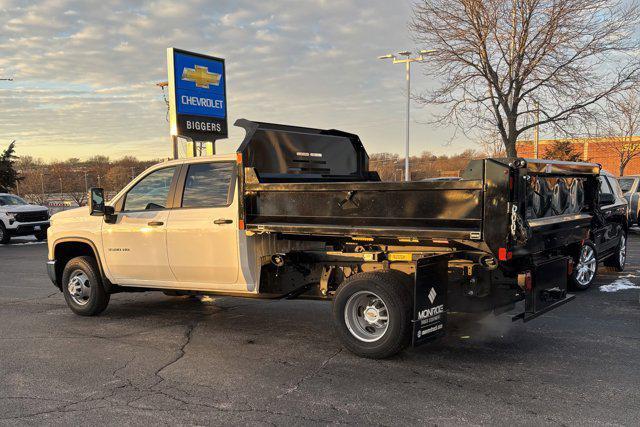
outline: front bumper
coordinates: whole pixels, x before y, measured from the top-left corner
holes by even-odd
[[[50,260],[46,262],[46,264],[48,277],[55,286],[60,289],[60,285],[58,282],[56,274],[56,261],[54,260]]]
[[[41,231],[45,232],[50,226],[50,221],[40,221],[42,222],[24,223],[19,223],[15,222],[6,227],[7,233],[12,236],[20,236],[31,235],[37,232]],[[35,230],[37,226],[39,229]]]

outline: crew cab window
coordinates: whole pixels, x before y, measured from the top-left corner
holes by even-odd
[[[199,207],[207,207],[226,206],[230,204],[231,200],[230,191],[234,168],[234,163],[229,163],[218,162],[214,163],[203,163],[190,165],[186,177],[182,202],[182,207],[188,208]]]
[[[124,203],[123,209],[127,211],[154,210],[166,208],[168,195],[175,170],[175,167],[169,167],[152,172],[136,184],[127,194]]]

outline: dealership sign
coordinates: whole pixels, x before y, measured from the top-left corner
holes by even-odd
[[[190,138],[199,141],[214,141],[221,138],[226,138],[228,134],[227,125],[226,87],[225,65],[224,59],[208,56],[169,47],[167,51],[170,122],[172,135]]]

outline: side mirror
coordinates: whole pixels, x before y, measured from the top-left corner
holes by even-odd
[[[599,202],[600,206],[606,205],[610,205],[614,203],[615,203],[615,198],[614,194],[610,193],[601,193],[599,196]]]
[[[103,188],[91,188],[89,194],[89,203],[90,215],[95,216],[104,216],[106,213],[106,206],[104,198],[104,192]]]

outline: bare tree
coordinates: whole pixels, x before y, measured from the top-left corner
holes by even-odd
[[[493,131],[480,134],[478,140],[477,139],[478,144],[481,148],[481,153],[485,156],[494,158],[505,157],[506,155],[504,144],[500,135],[496,128]]]
[[[640,155],[640,142],[634,140],[633,136],[638,134],[640,130],[640,93],[634,89],[617,95],[608,99],[605,105],[603,117],[604,118],[602,127],[606,136],[604,146],[616,154],[620,161],[619,168],[619,175],[623,176],[626,167],[630,161]]]
[[[422,0],[414,6],[414,15],[410,28],[416,42],[426,49],[436,49],[425,61],[425,73],[441,82],[440,88],[419,97],[419,101],[440,105],[445,111],[435,121],[441,124],[456,124],[467,134],[477,131],[498,130],[508,156],[516,156],[516,141],[520,135],[538,124],[564,129],[589,108],[607,96],[632,86],[640,73],[640,65],[636,54],[639,46],[634,30],[638,23],[638,5],[632,0]]]

